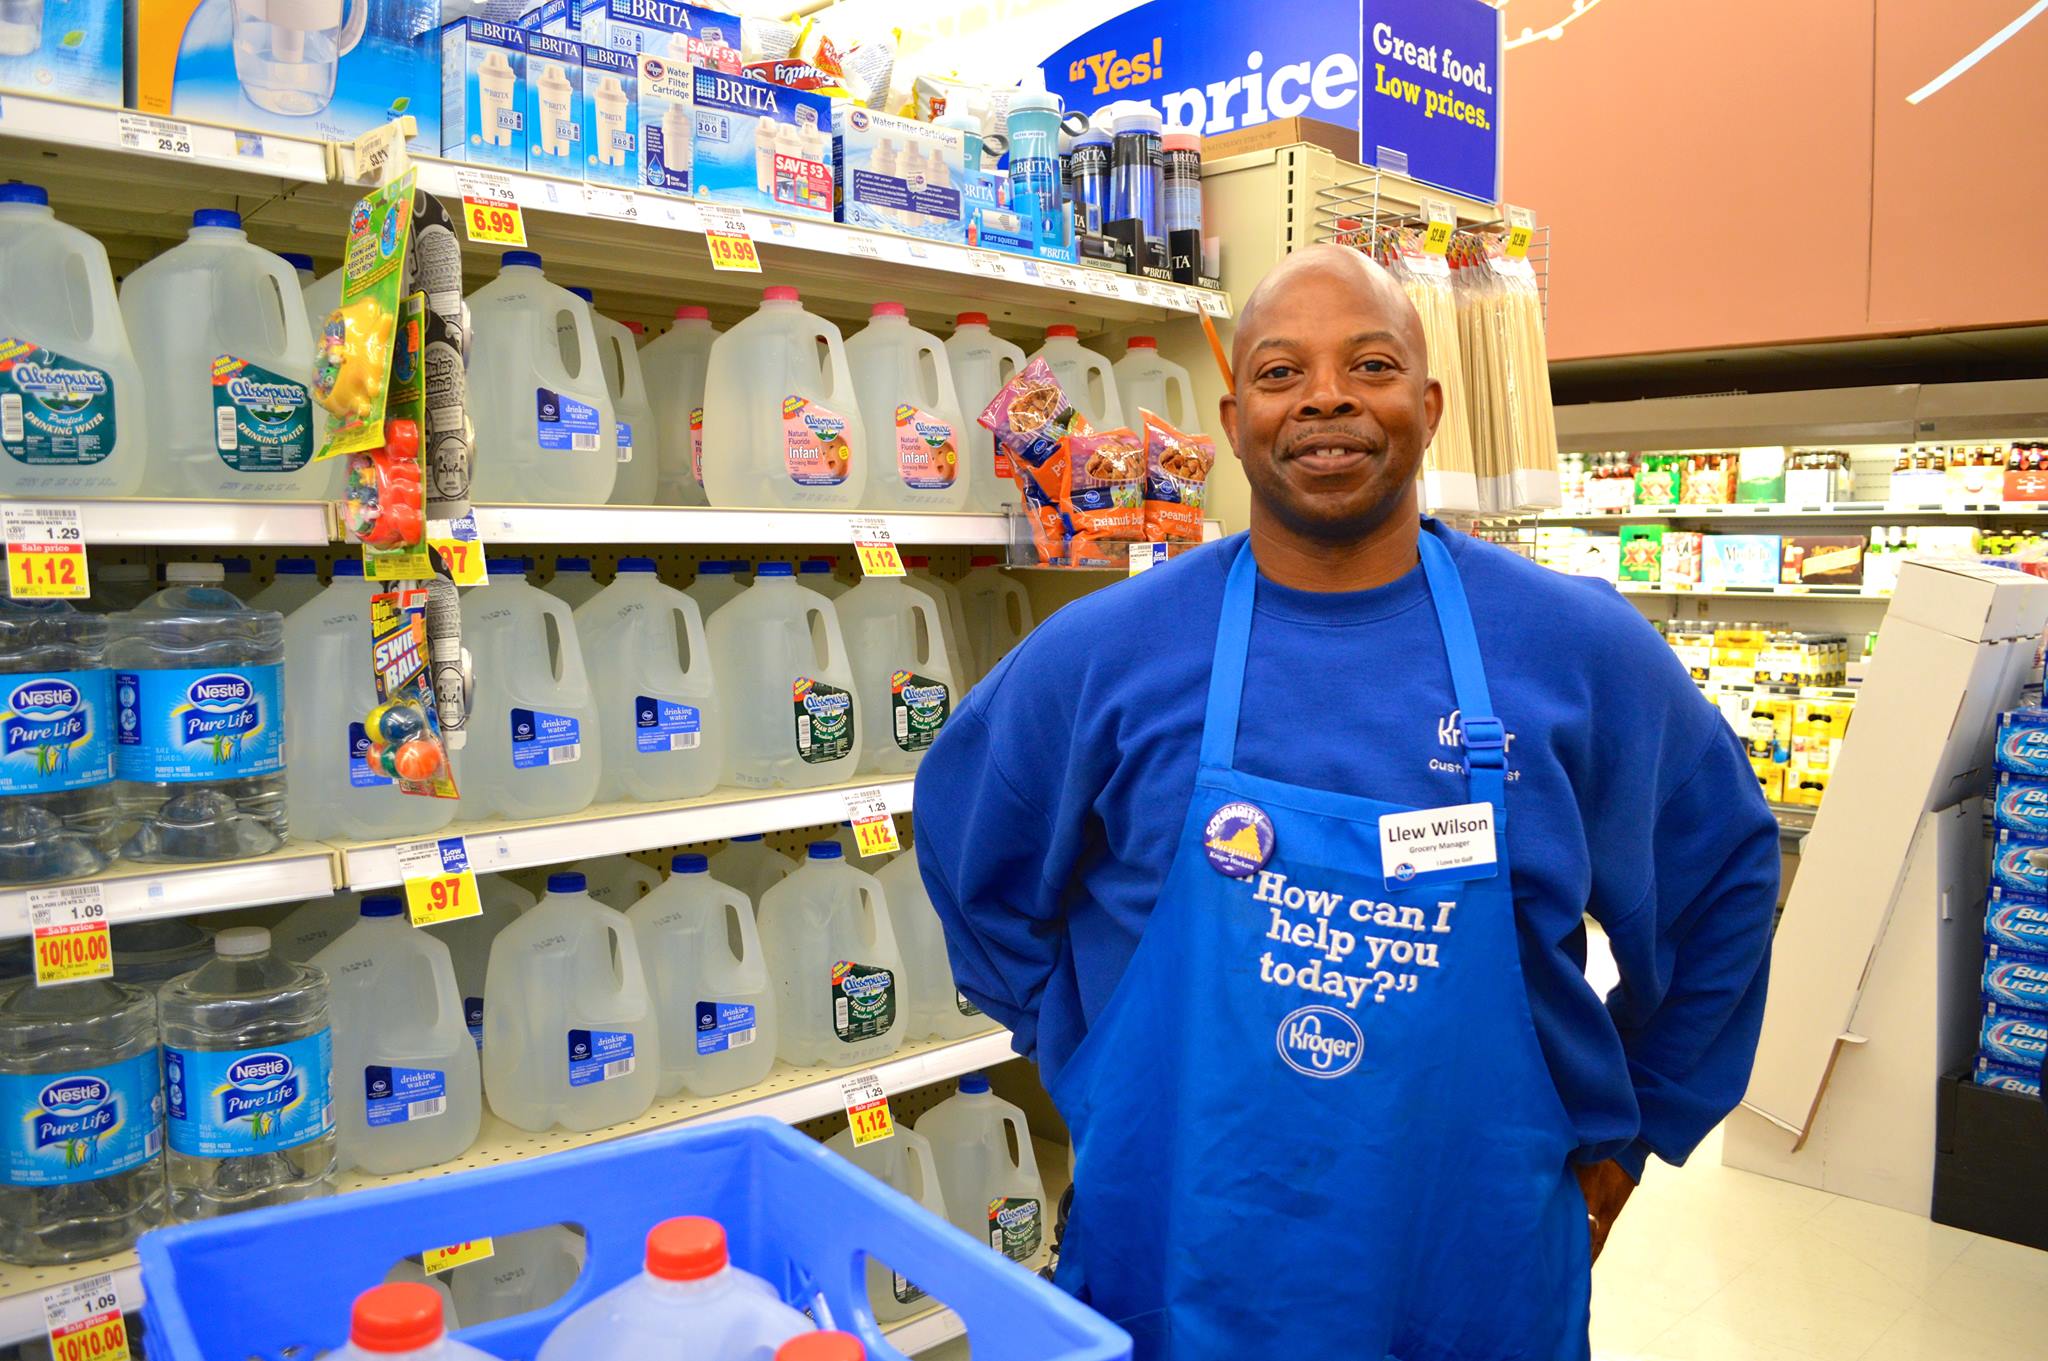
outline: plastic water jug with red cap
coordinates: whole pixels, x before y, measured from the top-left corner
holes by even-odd
[[[676,308],[674,326],[641,350],[641,367],[651,399],[659,441],[659,464],[656,486],[657,504],[699,506],[708,504],[702,476],[705,385],[712,345],[718,334],[703,306],[686,305]]]
[[[1058,381],[1066,398],[1098,430],[1124,426],[1128,423],[1120,401],[1111,364],[1106,358],[1080,344],[1077,328],[1070,324],[1055,324],[1047,327],[1044,344],[1031,358],[1044,358]]]
[[[1160,355],[1156,338],[1149,336],[1131,336],[1125,354],[1112,367],[1122,413],[1134,430],[1142,419],[1141,411],[1150,411],[1184,433],[1200,433],[1200,423],[1188,370]]]
[[[937,336],[910,325],[901,302],[875,302],[868,325],[846,342],[846,356],[866,424],[868,448],[875,462],[868,483],[866,507],[880,510],[963,511],[973,504],[977,471],[968,458],[967,427],[952,379],[948,352]]]
[[[348,1345],[328,1354],[332,1361],[490,1361],[489,1354],[445,1336],[443,1295],[427,1283],[406,1281],[377,1285],[357,1297],[352,1312]]]
[[[997,455],[993,433],[978,423],[979,416],[1000,389],[1026,361],[1022,348],[992,333],[986,313],[964,312],[958,315],[954,332],[945,344],[963,417],[969,428],[965,446],[974,474],[968,510],[998,513],[1017,498],[1007,455]]]
[[[734,507],[853,510],[863,505],[872,471],[866,431],[839,328],[804,309],[794,287],[765,288],[761,309],[714,340],[705,378],[703,486],[711,504]]]

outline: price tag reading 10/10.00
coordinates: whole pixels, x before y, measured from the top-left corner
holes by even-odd
[[[396,855],[403,879],[409,918],[415,927],[460,920],[482,913],[477,884],[464,837],[460,836],[408,843],[396,847]]]
[[[35,983],[40,987],[112,977],[110,941],[102,890],[99,884],[75,884],[28,891],[27,904],[33,940],[33,958]]]
[[[57,1286],[42,1295],[46,1331],[54,1361],[128,1361],[131,1355],[117,1287],[111,1272]]]
[[[858,1147],[891,1137],[894,1131],[892,1117],[887,1097],[877,1073],[870,1070],[843,1079],[841,1085],[854,1146]]]
[[[77,506],[12,503],[0,508],[0,533],[5,533],[8,595],[15,599],[78,599],[90,595],[81,514]],[[0,411],[0,426],[6,423],[5,411]]]

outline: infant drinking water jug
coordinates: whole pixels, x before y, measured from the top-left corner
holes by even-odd
[[[719,334],[709,321],[707,308],[685,304],[677,308],[672,328],[648,344],[641,353],[642,372],[651,397],[658,434],[659,462],[656,499],[662,505],[708,505],[703,486],[703,426],[706,377],[712,344]]]
[[[469,363],[469,400],[476,433],[477,466],[471,495],[480,501],[603,505],[612,494],[617,472],[617,415],[606,385],[593,317],[587,302],[543,277],[541,255],[528,250],[504,251],[499,276],[469,296],[473,340]]]
[[[711,348],[705,384],[704,488],[711,504],[718,506],[850,510],[862,506],[870,478],[870,451],[841,336],[836,325],[803,309],[794,287],[768,287],[760,310],[717,337]]]
[[[936,336],[910,325],[901,302],[874,303],[870,323],[846,342],[846,357],[866,427],[868,451],[873,460],[864,507],[881,510],[963,511],[973,504],[977,471],[965,456],[969,442],[945,347]]]
[[[310,116],[324,110],[334,95],[340,58],[356,47],[365,31],[372,0],[233,0],[233,47],[236,76],[250,102],[267,111],[290,116]]]
[[[796,1067],[867,1064],[887,1058],[899,1048],[908,1025],[902,1006],[903,967],[882,889],[874,877],[847,864],[837,841],[811,842],[806,863],[763,896],[759,913],[761,942],[778,999],[778,1056]]]
[[[1008,455],[996,455],[993,432],[979,424],[979,417],[1003,385],[1026,363],[1021,348],[991,333],[986,313],[966,312],[958,315],[955,332],[945,342],[963,420],[967,428],[965,454],[971,456],[974,478],[967,509],[984,512],[1002,512],[1006,503],[1017,500],[1017,491],[1011,479]]]
[[[1142,420],[1141,411],[1149,411],[1187,435],[1201,433],[1189,374],[1185,368],[1160,356],[1157,339],[1148,335],[1130,337],[1125,355],[1111,366],[1125,422],[1135,431]]]

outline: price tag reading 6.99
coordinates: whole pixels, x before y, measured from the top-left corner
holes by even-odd
[[[525,247],[527,243],[520,206],[510,201],[465,197],[463,201],[465,226],[469,238],[472,242]]]

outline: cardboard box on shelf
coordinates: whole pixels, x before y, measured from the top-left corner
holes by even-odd
[[[1738,587],[1768,587],[1779,583],[1780,537],[1775,535],[1740,534],[1736,535],[1705,535],[1703,547],[1704,586],[1715,589]]]
[[[1264,151],[1298,143],[1307,143],[1325,148],[1347,161],[1356,162],[1360,160],[1360,144],[1357,130],[1317,120],[1295,117],[1271,119],[1250,127],[1204,136],[1201,155],[1205,161],[1251,152]]]
[[[887,230],[953,243],[965,240],[964,188],[967,182],[964,136],[960,131],[860,108],[843,99],[832,101],[834,166],[839,219],[849,225]]]
[[[1619,581],[1657,584],[1661,579],[1664,527],[1660,525],[1628,525],[1620,529]]]
[[[1668,587],[1692,587],[1701,584],[1702,577],[1703,535],[1699,532],[1666,530],[1661,541],[1661,582]]]
[[[715,70],[697,68],[691,71],[691,102],[694,113],[690,178],[693,195],[772,212],[831,220],[834,215],[832,108],[830,98]]]
[[[584,126],[584,47],[573,39],[537,32],[527,33],[527,163],[530,170],[575,178],[582,177],[587,135]]]
[[[1741,449],[1738,458],[1737,502],[1747,504],[1772,504],[1784,502],[1786,495],[1786,450],[1782,447],[1749,447]]]
[[[1785,584],[1856,586],[1863,582],[1863,565],[1867,542],[1863,535],[1786,536],[1783,541],[1781,581]]]
[[[502,170],[524,171],[527,166],[526,101],[527,33],[516,26],[467,17],[447,25],[441,33],[442,89],[441,153],[445,157]]]
[[[118,107],[123,101],[125,21],[122,0],[71,0],[45,14],[42,4],[24,5],[9,11],[10,26],[16,29],[9,55],[0,56],[0,90]]]

